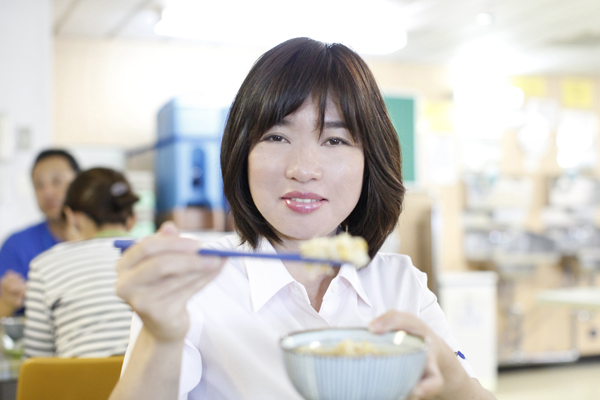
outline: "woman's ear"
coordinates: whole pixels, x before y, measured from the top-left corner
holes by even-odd
[[[127,218],[125,226],[127,231],[130,231],[135,226],[136,222],[136,218],[135,214],[133,214]]]
[[[65,235],[67,241],[79,240],[83,238],[80,224],[76,215],[71,208],[66,206],[63,210],[65,216],[66,224]]]

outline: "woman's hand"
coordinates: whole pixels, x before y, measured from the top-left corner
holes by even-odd
[[[429,326],[412,314],[398,311],[390,311],[370,322],[369,329],[375,333],[382,333],[394,330],[404,330],[409,333],[423,337],[428,341],[429,348],[425,370],[420,381],[413,390],[410,400],[439,399],[454,399],[458,400],[469,399],[494,399],[493,395],[483,388],[476,380],[469,377],[457,359],[455,354],[445,342],[431,330]]]
[[[197,254],[199,247],[197,241],[180,237],[176,227],[171,222],[163,224],[157,234],[147,238],[125,251],[117,266],[118,276],[117,285],[117,294],[127,302],[141,318],[148,333],[156,340],[164,343],[182,341],[189,329],[189,316],[185,305],[189,299],[219,274],[225,261],[215,257],[202,257]]]
[[[0,316],[10,316],[17,310],[23,307],[24,300],[26,289],[26,282],[20,273],[8,270],[0,280]]]

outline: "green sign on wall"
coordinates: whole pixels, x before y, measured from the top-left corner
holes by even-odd
[[[388,96],[383,96],[391,119],[400,141],[402,153],[402,158],[403,178],[404,182],[415,182],[416,178],[415,167],[415,102],[413,98],[403,97]]]

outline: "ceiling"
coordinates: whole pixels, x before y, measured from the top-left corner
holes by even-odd
[[[382,58],[404,62],[447,66],[468,64],[482,68],[500,68],[503,72],[517,74],[549,73],[587,75],[600,75],[600,0],[392,0],[404,8],[408,43],[406,47]],[[54,10],[54,29],[56,37],[79,36],[102,38],[135,38],[157,40],[168,40],[153,33],[153,24],[159,18],[162,0],[53,0]],[[479,13],[488,13],[493,21],[488,25],[479,25],[475,19]]]

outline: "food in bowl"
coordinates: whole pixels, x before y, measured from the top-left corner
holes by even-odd
[[[319,345],[315,346],[308,345],[297,348],[296,351],[300,353],[324,355],[343,356],[353,356],[376,355],[381,355],[386,354],[384,350],[380,349],[372,343],[365,340],[361,341],[355,341],[348,339],[346,339],[333,346],[323,346]]]
[[[423,338],[398,331],[377,335],[363,328],[336,328],[293,333],[282,338],[280,343],[283,351],[286,369],[291,381],[300,394],[307,400],[398,400],[408,396],[422,375],[425,367],[427,348],[427,344]]]

